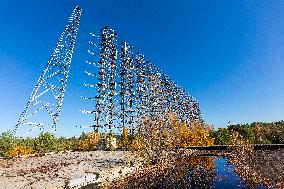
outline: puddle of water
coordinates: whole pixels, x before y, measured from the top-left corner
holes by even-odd
[[[216,174],[212,188],[221,189],[235,188],[238,189],[244,189],[248,188],[246,184],[244,182],[236,173],[234,169],[234,166],[228,163],[226,158],[221,157],[216,157],[214,161]]]
[[[265,187],[261,185],[254,187],[247,185],[241,177],[236,174],[235,169],[234,171],[235,166],[228,163],[227,159],[222,157],[216,157],[215,160],[215,165],[216,175],[214,183],[212,187],[212,188],[221,189],[235,188],[238,189],[252,188],[257,189],[265,189]]]
[[[148,174],[140,174],[136,177],[130,177],[121,185],[118,183],[115,184],[116,188],[151,188],[182,189],[186,188],[199,189],[239,189],[254,188],[247,185],[242,178],[237,175],[234,169],[234,165],[229,164],[226,158],[221,157],[195,156],[190,156],[176,162],[171,168],[155,173],[152,172]],[[261,189],[265,187],[260,186],[256,189]]]

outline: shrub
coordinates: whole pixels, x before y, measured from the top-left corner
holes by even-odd
[[[57,144],[56,151],[62,151],[77,150],[79,147],[79,139],[78,139],[75,137],[68,138],[62,137],[61,137],[57,139]]]
[[[284,128],[283,126],[275,125],[271,125],[270,128],[270,136],[268,137],[271,142],[271,143],[276,144],[284,144]]]
[[[87,134],[86,138],[79,141],[79,149],[84,150],[92,150],[96,149],[99,139],[99,135],[98,132],[92,132],[88,134]]]
[[[34,139],[34,151],[38,154],[42,155],[49,152],[56,151],[57,144],[57,140],[54,134],[46,132],[41,132],[39,136],[38,137]]]
[[[35,142],[35,138],[32,138],[29,137],[25,138],[20,138],[17,143],[19,145],[28,147],[33,149],[34,152],[36,148],[35,145],[36,145]]]
[[[87,138],[87,134],[84,132],[83,131],[79,137],[79,140],[82,140]]]
[[[20,156],[24,156],[32,154],[33,150],[31,148],[24,146],[16,146],[10,150],[6,152],[4,156],[8,158],[11,158]]]
[[[152,121],[146,119],[143,123],[136,136],[134,141],[130,144],[131,150],[137,151],[138,155],[145,159],[147,161],[156,161],[160,159],[165,155],[166,155],[165,151],[170,151],[174,148],[177,148],[191,146],[201,146],[212,145],[214,141],[209,135],[210,128],[203,123],[195,122],[188,124],[185,122],[180,122],[174,114],[170,113],[163,118],[157,118]]]
[[[184,142],[188,145],[186,146],[204,146],[213,145],[214,141],[214,139],[210,137],[209,133],[210,131],[210,130],[209,126],[205,125],[204,123],[198,122],[192,122],[187,128],[188,131],[186,133],[187,135]]]
[[[231,131],[236,131],[241,135],[243,136],[244,140],[245,140],[251,144],[253,143],[258,144],[283,144],[284,142],[284,121],[280,121],[278,122],[266,123],[260,122],[256,122],[249,124],[242,124],[232,125],[228,126],[228,130]]]
[[[141,137],[137,136],[134,136],[133,138],[127,147],[128,151],[129,150],[135,151],[140,150],[144,148],[145,148],[145,146],[142,142]]]
[[[2,156],[7,152],[13,148],[16,144],[16,142],[15,138],[11,132],[9,131],[7,132],[5,132],[1,133],[0,138],[0,155]]]

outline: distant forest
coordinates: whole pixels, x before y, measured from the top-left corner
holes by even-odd
[[[226,128],[218,128],[217,130],[213,130],[210,132],[210,136],[215,139],[214,140],[214,144],[219,145],[224,145],[229,144],[230,138],[232,135],[232,133],[237,133],[245,143],[252,144],[284,144],[284,122],[282,119],[281,121],[268,123],[260,122],[254,122],[250,124],[242,124],[230,125]]]

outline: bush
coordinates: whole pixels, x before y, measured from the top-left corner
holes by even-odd
[[[0,136],[0,156],[5,156],[3,155],[14,147],[16,146],[16,141],[17,143],[16,139],[10,131],[6,132],[3,132]]]
[[[31,148],[24,146],[16,146],[10,150],[6,152],[4,156],[8,158],[18,157],[20,156],[24,156],[32,154],[33,150]]]
[[[99,139],[99,133],[97,132],[92,132],[88,134],[87,134],[85,138],[80,140],[79,143],[79,149],[84,150],[95,150],[97,146]]]
[[[185,138],[182,138],[182,143],[185,144],[187,145],[185,146],[204,146],[213,145],[214,141],[214,139],[210,137],[209,133],[211,129],[206,125],[203,123],[197,122],[193,122],[187,127],[188,126],[184,123],[183,129],[185,134],[181,135]]]
[[[243,138],[245,141],[251,144],[284,144],[284,121],[279,121],[281,122],[264,123],[260,122],[256,122],[249,124],[244,124],[230,125],[228,128],[229,131],[235,131],[239,133]]]
[[[142,139],[138,136],[134,136],[127,147],[127,149],[132,151],[143,150],[141,149],[145,148],[145,144],[142,143]]]
[[[137,151],[138,155],[145,159],[147,161],[156,161],[162,159],[163,155],[166,155],[165,151],[170,151],[175,148],[185,147],[190,146],[203,146],[212,145],[214,141],[209,135],[211,128],[203,123],[195,122],[188,124],[185,122],[180,122],[174,114],[170,113],[169,115],[166,115],[164,119],[158,118],[152,121],[148,120],[144,120],[143,124],[139,129],[139,131],[130,145],[130,149]]]
[[[56,148],[58,143],[57,139],[54,134],[46,132],[41,132],[39,136],[38,137],[34,139],[34,145],[33,143],[34,150],[37,154],[42,155],[49,152],[56,151]]]
[[[68,138],[62,137],[61,137],[57,139],[57,144],[56,151],[67,151],[71,150],[73,151],[78,149],[79,147],[79,139],[78,139],[75,137]]]

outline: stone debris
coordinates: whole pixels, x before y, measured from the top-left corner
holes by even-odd
[[[124,174],[128,173],[134,169],[128,166],[128,162],[134,160],[133,156],[130,152],[118,151],[93,151],[91,152],[76,152],[54,153],[50,153],[40,157],[34,156],[36,157],[9,159],[0,159],[0,189],[23,188],[23,189],[28,188],[38,189],[47,188],[80,188],[91,183],[98,185],[104,182],[109,181]]]

